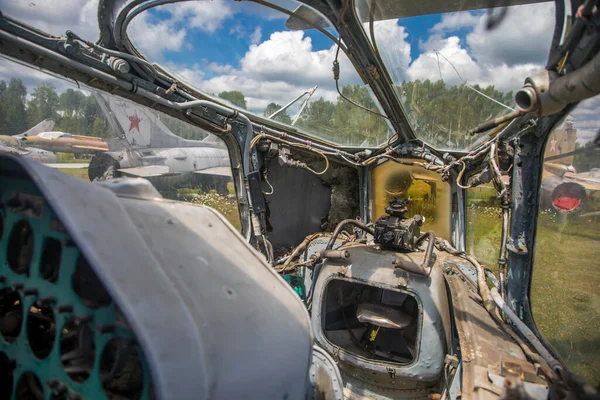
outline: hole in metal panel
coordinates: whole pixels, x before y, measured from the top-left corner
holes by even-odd
[[[21,331],[23,316],[22,300],[18,292],[11,289],[5,289],[0,291],[0,332],[5,340],[10,343],[15,341],[19,335]]]
[[[111,299],[109,295],[93,270],[85,258],[80,256],[78,260],[76,268],[72,278],[72,285],[75,292],[80,298],[85,306],[90,308],[95,309],[107,306],[111,304]]]
[[[73,320],[66,324],[61,333],[60,346],[61,361],[65,371],[74,382],[82,382],[88,379],[93,368],[95,357],[95,347],[94,334],[91,328],[85,323],[81,324]]]
[[[54,345],[56,334],[56,326],[53,312],[51,308],[47,306],[30,306],[27,322],[27,331],[28,341],[32,351],[35,356],[41,359],[46,358],[50,353]]]
[[[11,269],[18,274],[28,273],[34,249],[34,233],[32,228],[28,221],[24,220],[21,220],[14,225],[10,235],[7,254],[7,260]]]
[[[0,352],[0,398],[5,399],[9,399],[12,394],[13,379],[14,361],[11,361],[5,353]]]
[[[140,398],[142,394],[144,381],[142,361],[137,347],[133,341],[119,338],[114,338],[109,341],[103,350],[100,362],[100,369],[101,379],[105,395],[109,398],[121,398],[136,399]]]
[[[62,247],[59,240],[52,238],[45,238],[40,267],[40,273],[43,279],[53,282],[58,278],[60,264],[62,251]]]
[[[44,390],[40,381],[36,374],[32,372],[26,372],[22,374],[17,384],[16,389],[15,398],[18,400],[44,400]]]

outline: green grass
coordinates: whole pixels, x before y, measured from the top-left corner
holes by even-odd
[[[533,275],[530,297],[534,319],[543,336],[575,372],[597,387],[600,383],[600,261],[600,219],[582,219],[578,217],[562,218],[549,211],[544,211],[540,216],[538,226]],[[486,202],[485,195],[473,202],[467,211],[467,250],[493,271],[497,271],[497,259],[499,250],[501,231],[500,207],[478,206]]]
[[[575,218],[564,221],[549,214],[542,214],[539,223],[531,293],[531,299],[533,315],[540,331],[559,354],[575,372],[596,386],[600,386],[600,224],[600,220]]]
[[[92,157],[76,158],[75,159],[75,155],[72,153],[66,153],[59,152],[55,153],[57,157],[57,161],[60,163],[81,163],[90,162]]]
[[[78,177],[87,181],[89,181],[88,172],[87,168],[60,168],[59,170],[67,174],[72,175]]]

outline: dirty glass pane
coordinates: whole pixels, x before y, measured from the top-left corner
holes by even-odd
[[[393,82],[397,95],[417,137],[440,149],[463,150],[474,146],[487,136],[469,135],[468,131],[487,120],[512,111],[515,106],[513,95],[523,84],[525,78],[535,72],[543,69],[548,56],[554,25],[554,1],[507,7],[507,13],[501,22],[492,30],[486,28],[489,16],[485,9],[477,9],[476,3],[485,8],[485,2],[398,0],[356,0],[354,4],[366,35],[374,42]]]
[[[300,128],[306,133],[340,145],[375,147],[387,142],[393,133],[386,118],[376,113],[381,113],[379,104],[354,68],[349,59],[330,38],[316,29],[302,23],[288,23],[288,15],[250,2],[215,1],[191,1],[161,6],[147,11],[134,18],[127,32],[136,48],[152,62],[157,62],[181,81],[185,82],[218,101],[295,128]],[[338,93],[332,70],[336,57],[339,64],[339,90],[348,99],[375,112],[366,111],[350,103]],[[148,31],[162,31],[170,38],[171,47],[160,52],[162,37],[158,38]],[[301,3],[291,0],[276,2],[288,10],[295,10]],[[338,36],[334,29],[329,29],[333,36]]]
[[[486,267],[497,273],[498,258],[501,240],[501,229],[502,225],[501,214],[501,210],[495,189],[490,185],[489,187],[481,186],[473,188],[467,190],[467,214],[466,237],[466,248],[467,252],[478,260]]]
[[[212,207],[223,214],[233,226],[240,230],[239,214],[227,150],[222,140],[204,130],[119,97],[82,88],[68,81],[55,78],[42,72],[31,70],[4,58],[0,58],[0,151],[6,152],[35,160],[66,173],[88,181],[100,181],[118,177],[138,177],[148,180],[163,197]]]
[[[449,185],[441,180],[440,175],[432,171],[428,171],[418,166],[407,166],[390,161],[386,161],[373,169],[371,180],[372,212],[372,222],[385,214],[385,209],[394,197],[410,199],[407,215],[411,216],[417,214],[424,216],[426,220],[421,228],[422,232],[433,230],[439,236],[446,239],[450,239],[450,224],[451,212],[450,189]]]
[[[531,287],[531,299],[533,315],[540,332],[572,370],[597,387],[600,383],[600,181],[600,156],[593,141],[600,127],[600,97],[583,102],[560,128],[555,129],[549,138],[546,148],[542,183],[533,275]]]

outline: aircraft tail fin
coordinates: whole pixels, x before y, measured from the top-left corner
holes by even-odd
[[[113,129],[121,139],[123,146],[131,149],[152,147],[157,148],[186,147],[197,146],[200,141],[192,141],[183,139],[175,135],[161,120],[158,114],[149,109],[122,98],[101,93],[93,92],[94,96],[99,104],[109,123]]]
[[[14,136],[19,138],[27,136],[27,137],[36,136],[43,132],[51,132],[55,125],[55,121],[49,118],[42,121],[36,125],[25,132]]]

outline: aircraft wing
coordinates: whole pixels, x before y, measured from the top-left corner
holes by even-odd
[[[103,147],[99,146],[81,145],[73,145],[72,148],[89,150],[98,151],[108,151],[108,146]]]
[[[180,175],[176,172],[171,172],[169,167],[164,165],[150,165],[148,166],[126,168],[118,169],[118,171],[125,175],[129,176],[147,178],[165,176]]]
[[[210,167],[212,168],[208,168],[200,170],[192,171],[196,174],[210,175],[214,175],[232,177],[231,170],[229,167]]]
[[[44,165],[52,168],[61,169],[82,169],[87,168],[89,167],[89,163],[44,163]]]
[[[25,155],[30,153],[30,151],[25,150],[14,147],[0,145],[0,152],[17,155]]]
[[[590,172],[584,173],[565,173],[563,177],[567,181],[576,183],[582,186],[587,190],[596,191],[600,191],[600,179],[597,175]]]

